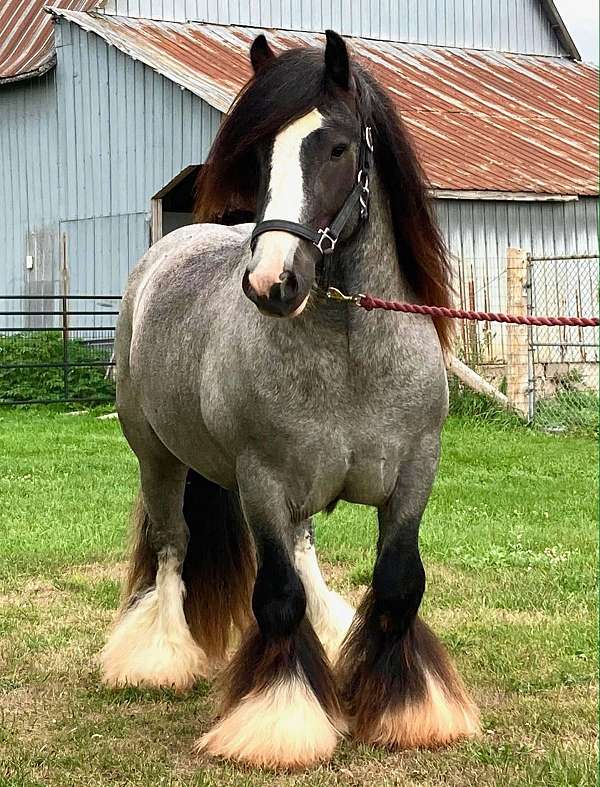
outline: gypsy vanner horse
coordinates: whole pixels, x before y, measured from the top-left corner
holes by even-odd
[[[169,686],[182,691],[221,667],[222,701],[217,721],[195,746],[201,752],[260,766],[303,767],[330,758],[341,734],[386,747],[435,747],[478,733],[478,713],[440,642],[417,614],[426,584],[418,543],[419,526],[435,477],[448,398],[443,352],[450,336],[446,323],[423,316],[366,312],[321,296],[326,287],[447,306],[451,289],[444,245],[434,223],[419,164],[389,98],[369,73],[351,60],[342,37],[328,30],[325,48],[297,48],[275,56],[262,34],[251,45],[254,74],[224,120],[198,181],[198,224],[176,230],[155,244],[134,268],[124,297],[116,339],[118,413],[125,436],[139,462],[141,486],[125,602],[101,656],[103,679],[109,685]],[[316,558],[311,517],[341,500],[377,507],[379,534],[372,583],[356,613],[322,578]],[[252,210],[257,224],[223,225],[223,215],[238,209]]]

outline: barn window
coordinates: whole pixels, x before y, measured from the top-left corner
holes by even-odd
[[[195,184],[201,165],[190,165],[183,170],[158,192],[154,196],[151,201],[151,244],[155,242],[165,235],[180,227],[194,223]],[[220,223],[230,225],[254,221],[254,215],[246,211],[238,210],[229,213],[223,216]]]
[[[194,207],[194,189],[197,176],[201,165],[191,165],[185,168],[158,192],[154,196],[151,201],[151,243],[155,242],[165,235],[180,227],[194,223],[193,211]]]

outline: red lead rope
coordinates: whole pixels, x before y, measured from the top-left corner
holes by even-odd
[[[430,306],[383,300],[369,295],[362,295],[351,298],[355,303],[368,311],[378,309],[448,318],[464,319],[474,321],[484,321],[539,326],[559,326],[592,327],[600,325],[600,320],[596,318],[572,317],[526,316],[499,313],[475,311],[435,306]]]
[[[348,295],[333,287],[329,287],[324,294],[328,299],[337,301],[350,302],[369,311],[377,309],[434,316],[438,317],[464,319],[474,321],[498,322],[524,325],[547,326],[595,327],[600,325],[600,318],[531,316],[511,315],[502,313],[484,312],[434,306],[420,305],[380,299],[367,294]]]

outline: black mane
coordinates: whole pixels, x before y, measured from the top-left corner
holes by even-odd
[[[201,221],[220,221],[230,212],[243,210],[254,214],[260,174],[256,155],[257,143],[271,139],[285,126],[332,99],[331,87],[326,83],[323,50],[319,48],[290,49],[268,62],[243,88],[221,126],[197,181],[196,220]],[[358,115],[373,131],[375,166],[389,198],[399,261],[406,276],[421,301],[432,305],[449,306],[451,299],[450,273],[445,246],[434,219],[423,172],[411,144],[409,136],[388,95],[366,70],[352,61],[353,95],[338,97],[354,100]],[[438,319],[436,325],[443,347],[450,345],[450,328],[446,320]]]

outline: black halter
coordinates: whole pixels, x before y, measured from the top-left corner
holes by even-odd
[[[360,203],[360,215],[362,220],[366,220],[368,216],[369,190],[369,173],[372,163],[373,145],[371,127],[365,126],[361,135],[357,178],[357,182],[333,220],[329,226],[315,230],[303,224],[291,221],[275,219],[261,222],[256,225],[251,236],[251,247],[253,251],[258,237],[263,233],[276,230],[283,231],[312,242],[323,255],[329,255],[333,253],[338,239],[341,232],[353,213],[356,206]]]

